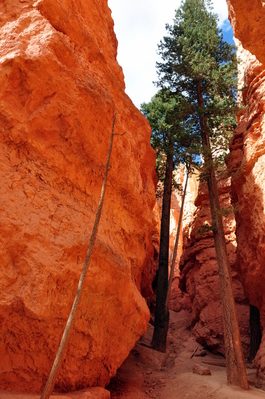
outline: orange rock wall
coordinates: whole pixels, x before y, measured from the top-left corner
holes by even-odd
[[[0,389],[37,392],[43,388],[55,355],[71,307],[90,238],[100,193],[114,112],[117,112],[115,138],[102,217],[82,300],[64,364],[56,384],[56,391],[66,391],[94,385],[104,386],[114,374],[147,326],[150,313],[139,291],[142,271],[153,253],[151,234],[154,227],[153,209],[155,201],[155,154],[150,145],[150,129],[148,123],[125,94],[122,70],[116,60],[117,44],[107,0],[52,1],[48,0],[29,1],[5,0],[0,2],[0,180],[0,202],[1,218],[0,241],[0,321]]]
[[[265,187],[264,181],[265,175],[265,151],[264,147],[265,133],[265,115],[264,111],[265,101],[264,97],[265,87],[265,41],[264,34],[265,12],[264,1],[256,0],[251,2],[235,0],[228,0],[229,16],[236,38],[240,40],[244,49],[239,51],[242,62],[240,68],[240,74],[245,88],[242,99],[247,108],[242,114],[237,128],[231,143],[231,154],[228,161],[228,165],[234,172],[232,183],[232,189],[233,201],[238,203],[238,210],[236,214],[238,250],[236,263],[241,276],[245,291],[251,303],[259,308],[263,332],[265,327],[265,308],[264,304],[265,292],[264,279],[265,275],[264,250],[265,234],[264,201]],[[262,342],[255,361],[260,379],[265,379],[265,337],[263,333]]]
[[[265,322],[265,288],[264,279],[265,271],[264,267],[265,261],[265,227],[264,204],[265,186],[264,182],[265,174],[265,131],[264,127],[265,119],[264,107],[265,103],[264,95],[265,89],[265,68],[255,57],[246,51],[241,51],[241,58],[245,61],[243,78],[246,89],[243,93],[243,101],[247,108],[241,118],[230,145],[230,155],[228,159],[228,167],[233,171],[232,186],[232,194],[233,200],[237,205],[238,210],[236,214],[237,232],[237,241],[238,247],[236,263],[239,270],[246,294],[252,304],[259,308],[261,315],[261,322],[264,332]],[[265,380],[265,363],[264,358],[265,350],[264,333],[263,340],[256,359],[259,376]]]
[[[201,183],[199,187],[198,195],[195,202],[197,208],[192,221],[186,229],[184,236],[183,254],[180,263],[180,288],[189,295],[191,303],[192,319],[192,330],[198,342],[215,352],[224,354],[224,343],[222,310],[220,294],[218,268],[216,257],[213,235],[211,231],[201,235],[199,231],[205,223],[211,226],[211,217],[208,192],[206,183]],[[235,299],[244,352],[246,357],[248,356],[249,342],[249,306],[235,268],[236,249],[235,226],[234,214],[230,214],[224,218],[225,240],[226,238],[228,256],[232,271],[233,285]],[[222,207],[228,208],[231,206],[230,201],[230,181],[226,179],[221,179],[218,184],[220,202]]]
[[[265,22],[265,0],[227,0],[229,19],[232,25],[235,37],[242,42],[244,48],[248,50],[257,57],[259,61],[265,64],[265,38],[263,33]]]

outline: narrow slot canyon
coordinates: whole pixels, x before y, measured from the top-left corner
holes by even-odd
[[[39,399],[50,372],[76,293],[97,211],[114,117],[116,113],[113,145],[102,213],[81,299],[67,348],[51,397],[55,399],[209,399],[248,399],[264,397],[265,385],[265,214],[265,126],[265,51],[263,35],[265,12],[264,4],[259,0],[251,1],[227,0],[229,19],[233,28],[238,60],[238,102],[240,107],[225,159],[226,176],[217,177],[218,194],[222,213],[226,249],[231,270],[233,291],[249,388],[245,390],[227,383],[223,317],[214,236],[207,184],[196,171],[189,177],[169,305],[169,326],[166,353],[155,351],[151,344],[154,331],[163,197],[163,184],[158,178],[156,152],[149,142],[153,132],[147,119],[126,93],[123,66],[116,61],[118,44],[112,12],[107,0],[54,1],[50,0],[1,0],[0,5],[0,198],[1,221],[0,238],[0,399]],[[174,171],[174,180],[179,189],[173,188],[171,196],[168,271],[170,272],[180,214],[185,168],[181,163]]]

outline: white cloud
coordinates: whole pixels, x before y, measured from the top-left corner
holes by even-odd
[[[180,6],[181,0],[108,0],[109,7],[112,11],[112,16],[114,20],[114,28],[118,41],[118,62],[122,66],[125,77],[126,92],[138,108],[142,102],[148,102],[158,89],[151,83],[157,79],[155,64],[158,60],[157,49],[157,45],[166,33],[165,28],[165,23],[172,24],[176,9]],[[227,18],[227,5],[225,0],[213,0],[214,10],[218,15],[220,26],[224,23]]]

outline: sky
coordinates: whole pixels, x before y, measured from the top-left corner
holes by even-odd
[[[156,61],[160,61],[157,52],[157,46],[160,41],[166,35],[165,24],[172,24],[175,15],[175,11],[179,6],[182,0],[108,0],[108,5],[112,12],[112,17],[114,21],[114,28],[118,41],[118,54],[117,59],[123,70],[125,78],[126,92],[136,106],[139,108],[141,103],[150,101],[152,96],[156,93],[157,89],[152,82],[157,80],[156,67]],[[233,34],[231,26],[227,18],[228,14],[226,0],[213,0],[214,11],[219,15],[219,25],[223,32],[225,40],[232,44]]]

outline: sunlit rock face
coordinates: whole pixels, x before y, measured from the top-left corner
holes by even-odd
[[[220,293],[218,267],[217,263],[213,236],[212,232],[203,230],[202,225],[211,225],[211,217],[208,192],[206,183],[201,183],[199,187],[198,194],[195,202],[196,210],[192,221],[186,230],[183,240],[183,252],[180,263],[180,288],[189,295],[191,301],[192,317],[192,330],[197,340],[201,343],[215,352],[224,354],[224,342],[222,309]],[[235,262],[236,252],[235,224],[234,215],[230,213],[223,218],[228,257],[232,271],[233,287],[235,300],[243,347],[246,358],[248,356],[249,340],[249,307],[248,302],[244,294],[243,289],[234,266]],[[218,183],[219,196],[221,207],[228,209],[231,207],[230,196],[230,179],[220,179]]]
[[[231,154],[227,165],[235,172],[232,181],[232,193],[234,202],[238,204],[238,211],[236,215],[238,251],[236,263],[241,276],[245,291],[251,303],[259,308],[262,327],[264,332],[265,319],[264,294],[265,290],[264,277],[265,272],[264,265],[265,220],[264,209],[264,200],[265,188],[264,179],[265,153],[264,146],[265,130],[264,126],[265,120],[264,108],[265,102],[264,96],[265,88],[265,46],[264,30],[265,14],[264,1],[257,0],[251,2],[228,0],[229,15],[236,38],[240,40],[244,49],[239,45],[240,59],[241,57],[240,76],[244,89],[242,99],[243,104],[248,107],[241,114],[240,121],[231,143]],[[263,333],[262,343],[255,360],[259,378],[264,381],[265,377],[265,338]]]
[[[117,44],[107,0],[52,1],[48,0],[30,1],[9,0],[0,3],[0,165],[1,184],[0,189],[1,227],[0,232],[0,281],[1,285],[0,298],[0,389],[37,392],[43,388],[54,359],[73,300],[88,246],[99,198],[109,143],[114,113],[117,112],[114,142],[109,176],[101,220],[83,295],[64,363],[56,384],[56,391],[66,391],[94,385],[104,386],[114,374],[147,326],[150,311],[139,292],[142,271],[153,254],[151,236],[154,225],[153,209],[155,202],[155,154],[150,145],[150,127],[145,119],[124,93],[123,73],[116,60]]]
[[[265,38],[263,33],[265,22],[265,0],[254,0],[250,1],[244,0],[227,0],[229,18],[232,25],[233,26],[234,36],[242,42],[244,48],[248,50],[257,57],[259,61],[265,64]]]
[[[264,203],[265,186],[264,182],[265,174],[265,152],[264,148],[265,132],[264,124],[265,120],[264,108],[265,102],[264,96],[265,88],[265,41],[264,34],[265,12],[264,1],[256,0],[252,2],[228,0],[229,16],[236,38],[240,40],[244,49],[239,47],[240,57],[242,61],[240,68],[240,78],[244,89],[242,99],[243,104],[247,106],[246,110],[242,112],[239,123],[231,143],[231,153],[228,165],[234,172],[232,183],[232,193],[234,202],[238,204],[238,211],[236,215],[238,251],[236,263],[241,276],[245,291],[251,303],[259,308],[263,332],[265,325],[265,316],[264,295],[265,289],[264,276],[265,272],[264,261],[265,226]],[[265,380],[265,337],[263,333],[261,345],[255,360],[260,380]]]
[[[183,250],[183,237],[185,237],[186,233],[189,229],[189,225],[193,219],[193,215],[196,208],[194,204],[198,193],[198,177],[195,172],[193,175],[189,176],[184,204],[182,221],[178,245],[177,252],[177,256],[174,269],[174,275],[171,292],[171,296],[169,304],[170,309],[177,311],[184,309],[191,310],[191,303],[189,295],[179,288],[180,274],[179,264]],[[172,200],[171,221],[170,236],[170,260],[172,260],[175,242],[179,220],[182,197],[181,193],[176,190],[174,194],[174,198]],[[178,175],[178,183],[184,186],[184,168],[182,168]],[[171,261],[170,266],[171,268]]]
[[[237,206],[236,221],[237,228],[236,233],[238,246],[236,263],[247,296],[251,304],[256,306],[260,310],[263,332],[265,325],[265,284],[264,280],[265,270],[265,225],[264,204],[265,186],[264,182],[265,176],[265,115],[264,111],[265,103],[265,68],[251,53],[241,48],[240,51],[242,63],[240,75],[244,89],[242,98],[242,102],[246,107],[245,111],[241,112],[240,120],[230,145],[231,154],[228,159],[228,166],[233,173],[232,184],[232,199]],[[265,349],[264,333],[263,340],[256,359],[259,377],[265,380],[265,363],[264,359]]]

